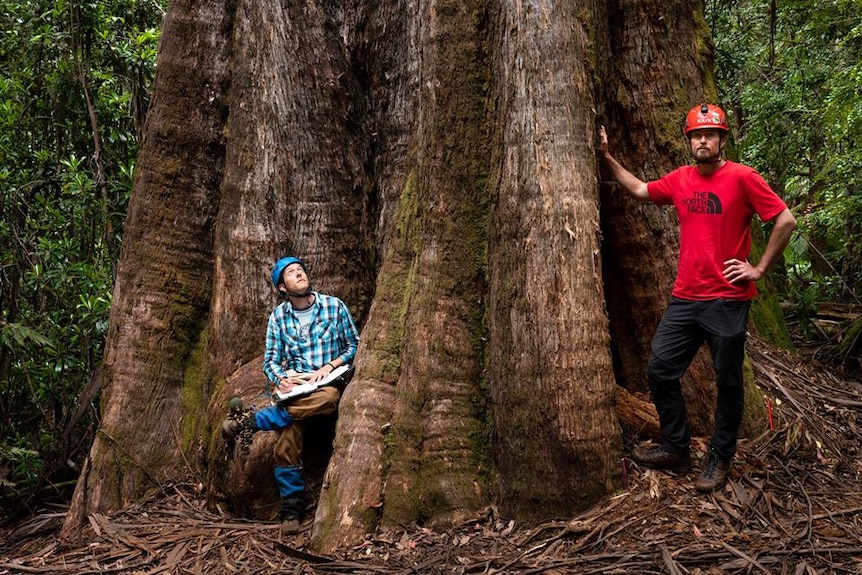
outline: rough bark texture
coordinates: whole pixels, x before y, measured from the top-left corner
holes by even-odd
[[[586,55],[591,38],[592,15],[567,2],[534,3],[502,2],[494,24],[494,116],[498,124],[500,164],[492,206],[489,253],[490,299],[489,304],[490,337],[489,372],[495,430],[494,453],[500,480],[500,504],[504,512],[531,518],[565,515],[614,490],[620,475],[621,435],[613,411],[614,384],[601,272],[592,88]]]
[[[167,479],[184,473],[180,424],[187,362],[206,320],[212,273],[212,231],[217,205],[217,190],[224,163],[222,131],[226,111],[225,96],[228,77],[228,41],[231,36],[232,14],[224,1],[185,2],[177,0],[164,21],[159,66],[132,198],[125,228],[124,247],[119,265],[105,358],[102,420],[97,436],[79,480],[63,532],[67,536],[74,535],[89,513],[120,508]]]
[[[415,163],[411,147],[418,113],[418,46],[414,7],[412,1],[378,3],[367,14],[357,10],[357,20],[349,39],[350,44],[356,46],[365,65],[371,122],[375,126],[370,164],[379,200],[378,243],[379,262],[374,296],[362,334],[356,361],[357,373],[341,400],[333,456],[326,474],[315,520],[314,545],[322,549],[333,549],[359,540],[377,524],[382,513],[384,484],[384,460],[401,366],[401,348],[405,333],[405,320],[414,255],[412,223],[418,208],[413,197],[416,177],[410,175]]]
[[[430,524],[452,523],[486,503],[487,437],[481,388],[483,315],[486,171],[488,164],[483,92],[487,76],[482,39],[476,28],[483,23],[480,3],[441,1],[381,5],[379,13],[370,14],[368,36],[377,40],[377,60],[369,62],[370,90],[383,96],[375,105],[381,154],[374,160],[380,171],[383,222],[380,249],[383,255],[374,304],[362,339],[359,381],[352,383],[342,403],[335,453],[318,510],[315,538],[327,548],[355,540],[380,520],[384,525],[420,521]],[[375,26],[388,30],[380,35]]]
[[[228,465],[210,465],[208,480],[211,499],[224,501],[233,512],[241,516],[256,519],[274,519],[280,509],[281,500],[273,475],[273,449],[276,438],[276,433],[257,433],[250,438],[245,434],[231,444],[227,444],[219,437],[214,437],[208,453],[209,457],[216,460],[227,461]],[[216,424],[225,417],[224,406],[234,397],[242,398],[245,406],[256,409],[269,404],[269,396],[265,392],[268,383],[261,369],[262,356],[244,365],[229,377],[216,393],[209,408],[209,419]]]
[[[669,212],[631,202],[616,187],[600,182],[594,144],[597,122],[609,125],[614,151],[624,163],[648,180],[686,161],[678,121],[691,103],[711,96],[709,45],[700,5],[646,1],[617,3],[497,0],[397,0],[379,3],[240,0],[175,0],[166,18],[153,101],[124,239],[105,363],[105,414],[67,522],[67,533],[91,513],[115,508],[186,471],[205,477],[210,495],[240,515],[269,519],[279,503],[271,473],[272,434],[258,434],[250,445],[227,453],[217,431],[232,395],[258,406],[268,401],[260,368],[266,319],[276,301],[267,275],[274,259],[289,253],[306,259],[318,288],[345,299],[362,327],[356,374],[342,397],[338,420],[324,419],[306,438],[306,476],[312,501],[319,495],[311,544],[322,551],[357,543],[377,525],[451,525],[491,501],[517,519],[566,518],[619,488],[623,435],[616,413],[628,429],[655,436],[653,415],[641,400],[648,347],[675,271],[676,224]],[[715,394],[709,366],[701,357],[685,384],[696,433],[708,433]]]
[[[400,374],[390,434],[383,521],[392,524],[419,520],[432,525],[459,521],[482,505],[487,499],[481,476],[484,441],[484,404],[481,392],[483,317],[486,178],[489,163],[484,107],[487,74],[483,39],[478,28],[484,24],[481,1],[437,0],[420,3],[416,19],[421,60],[418,105],[422,113],[416,125],[415,211],[411,224],[415,248],[411,268]]]
[[[215,280],[207,366],[218,382],[262,350],[267,317],[277,300],[268,275],[272,262],[282,255],[296,255],[306,260],[314,286],[347,301],[360,326],[372,295],[374,216],[368,175],[365,171],[367,148],[363,117],[365,105],[356,71],[349,65],[346,47],[338,35],[337,17],[324,6],[302,2],[264,3],[253,0],[238,0],[232,79],[229,97],[230,114],[227,124],[227,156],[215,241]],[[240,448],[225,470],[212,465],[210,480],[239,513],[263,518],[279,507],[271,471],[273,434],[259,434],[247,454]],[[267,385],[265,378],[249,376],[231,379],[228,392],[217,387],[209,407],[217,424],[231,395],[237,395],[260,408]],[[333,422],[314,428],[319,422],[310,422],[303,456],[310,500],[315,497],[325,463],[316,465],[320,445],[313,440],[327,437],[330,445]],[[220,439],[211,435],[213,453],[219,453]],[[260,370],[263,361],[256,357],[250,368]],[[329,444],[323,443],[324,453],[330,454]],[[254,484],[266,487],[255,492]]]
[[[299,255],[308,263],[313,284],[350,301],[354,312],[360,319],[366,310],[373,273],[370,262],[373,215],[369,213],[369,181],[364,169],[366,146],[362,126],[362,98],[342,45],[323,6],[314,3],[237,0],[235,43],[233,51],[231,88],[228,97],[230,112],[226,127],[227,155],[224,178],[221,183],[219,213],[215,238],[215,273],[209,341],[211,360],[221,378],[261,351],[267,315],[277,301],[268,275],[273,262],[283,255]]]
[[[661,433],[657,410],[648,397],[640,397],[629,392],[621,386],[617,386],[615,400],[615,410],[620,423],[630,434],[654,440],[661,440]]]

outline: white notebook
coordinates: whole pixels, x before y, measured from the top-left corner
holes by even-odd
[[[323,379],[316,382],[310,382],[294,386],[287,392],[276,391],[275,396],[278,401],[283,401],[308,394],[319,388],[335,383],[352,368],[352,364],[344,364],[334,369]],[[299,373],[290,371],[288,376],[292,378],[305,380],[311,377],[312,373]]]

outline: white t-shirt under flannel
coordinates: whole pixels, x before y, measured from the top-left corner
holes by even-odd
[[[359,334],[352,317],[346,305],[337,297],[314,292],[314,302],[310,308],[296,313],[289,301],[282,302],[273,311],[268,320],[263,370],[267,377],[274,385],[291,370],[299,372],[312,372],[339,358],[345,363],[352,363],[359,341]]]

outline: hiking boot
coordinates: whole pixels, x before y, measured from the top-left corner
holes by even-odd
[[[302,497],[291,497],[283,498],[280,513],[280,531],[282,535],[291,535],[295,534],[299,531],[302,514],[302,509],[304,505],[304,501]]]
[[[283,535],[293,535],[299,532],[300,526],[300,521],[298,517],[290,517],[282,519],[280,526],[280,533]]]
[[[688,450],[681,452],[674,452],[663,446],[657,448],[649,449],[638,447],[633,449],[631,453],[631,459],[642,466],[654,469],[666,470],[681,474],[688,473],[692,470],[690,455]]]
[[[709,493],[719,489],[725,484],[730,468],[730,461],[721,460],[716,452],[710,449],[706,456],[702,472],[695,485],[696,489],[701,492]]]

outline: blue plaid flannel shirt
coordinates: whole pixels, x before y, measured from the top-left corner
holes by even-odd
[[[269,318],[267,329],[263,370],[270,382],[276,385],[281,377],[286,377],[289,369],[299,372],[312,372],[339,358],[345,363],[351,363],[356,353],[359,340],[359,334],[349,310],[342,300],[334,296],[314,292],[313,316],[307,333],[300,333],[300,323],[289,301],[282,302],[274,309]]]

